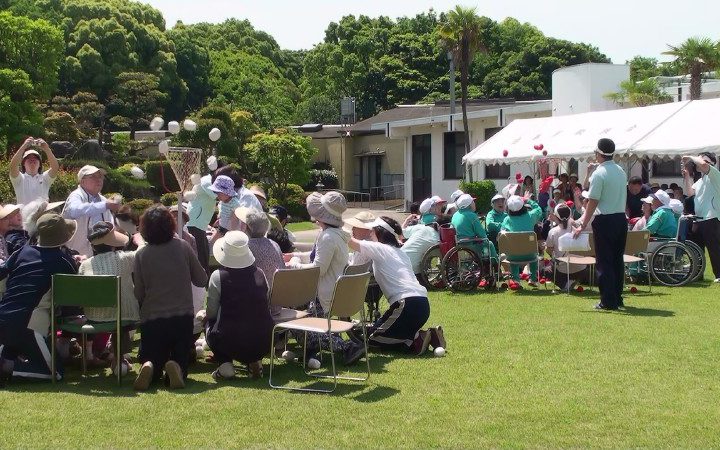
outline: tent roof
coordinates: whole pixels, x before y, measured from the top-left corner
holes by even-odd
[[[593,157],[597,140],[603,137],[612,138],[616,145],[616,154],[629,156],[660,155],[674,156],[700,149],[716,151],[720,148],[720,128],[711,124],[712,119],[720,116],[720,99],[671,103],[644,107],[533,119],[517,119],[487,141],[481,144],[464,157],[463,161],[468,164],[490,163],[488,164],[526,162],[544,158],[542,152],[535,149],[535,145],[542,144],[548,158],[573,159],[581,160]],[[508,156],[503,156],[503,150],[508,150]]]

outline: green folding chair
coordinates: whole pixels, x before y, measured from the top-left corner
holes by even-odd
[[[120,345],[122,328],[137,323],[132,321],[121,321],[121,291],[120,276],[108,275],[78,275],[56,274],[52,278],[51,315],[51,344],[52,374],[56,371],[55,365],[56,351],[55,338],[57,329],[80,334],[82,338],[82,366],[83,376],[87,375],[86,370],[85,354],[87,334],[109,333],[115,332],[116,359],[120,359],[122,355]],[[116,308],[116,319],[112,322],[92,322],[81,324],[56,320],[55,313],[57,306]],[[118,384],[121,384],[122,372],[118,366],[116,370]],[[53,384],[56,379],[53,375]]]

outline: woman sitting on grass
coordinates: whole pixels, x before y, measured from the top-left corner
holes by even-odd
[[[264,274],[255,263],[255,258],[249,247],[249,239],[246,234],[240,231],[229,231],[213,245],[213,254],[221,267],[211,275],[208,291],[207,310],[208,325],[206,329],[207,342],[219,367],[212,375],[215,380],[234,378],[235,372],[231,361],[235,360],[247,364],[250,375],[254,378],[262,377],[262,358],[270,348],[273,323],[268,306],[268,290]]]
[[[134,385],[136,390],[147,390],[152,382],[159,381],[164,371],[168,385],[174,389],[184,387],[190,354],[189,349],[193,347],[193,326],[194,316],[193,297],[190,283],[199,287],[206,286],[207,275],[189,244],[175,237],[176,223],[174,218],[166,207],[157,204],[146,210],[140,220],[140,232],[147,245],[137,250],[134,268],[134,293],[140,304],[140,324],[141,336],[139,358],[143,364]]]
[[[556,206],[554,214],[548,218],[559,223],[550,230],[546,242],[546,250],[552,257],[557,269],[555,272],[556,277],[553,281],[555,285],[560,287],[564,290],[569,288],[573,288],[576,282],[586,282],[589,278],[589,272],[586,265],[574,264],[570,264],[568,272],[568,265],[557,261],[557,258],[565,256],[564,252],[559,251],[557,247],[560,237],[572,233],[573,229],[572,225],[573,221],[571,217],[572,212],[567,204],[563,203]]]
[[[534,231],[536,224],[541,220],[543,215],[541,209],[537,203],[528,199],[527,204],[530,208],[529,212],[526,206],[526,201],[521,197],[517,195],[513,195],[507,200],[508,217],[505,218],[501,226],[501,232],[529,232]],[[513,258],[519,261],[536,260],[529,264],[530,270],[530,280],[528,284],[533,287],[537,287],[538,275],[538,265],[537,261],[538,253],[517,256]],[[510,265],[512,279],[509,285],[511,289],[515,290],[519,288],[521,264],[511,264]]]
[[[430,316],[430,306],[427,296],[427,290],[420,284],[415,276],[409,257],[401,249],[397,237],[403,233],[400,225],[390,217],[382,216],[371,224],[372,231],[371,240],[350,239],[349,246],[361,255],[372,260],[373,274],[380,288],[391,306],[377,322],[368,329],[370,344],[388,349],[407,351],[421,356],[431,344],[434,348],[445,347],[442,327],[432,328],[428,331],[420,330]],[[353,342],[345,363],[350,364],[360,359],[365,352],[362,344]]]

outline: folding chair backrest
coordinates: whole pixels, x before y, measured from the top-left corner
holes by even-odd
[[[507,256],[519,256],[538,253],[537,237],[535,232],[503,232],[499,233],[497,238],[498,242],[499,252],[504,254]]]
[[[648,246],[650,238],[650,232],[646,230],[641,230],[639,231],[629,231],[627,234],[626,243],[625,247],[624,254],[629,255],[636,255],[647,251]]]
[[[588,233],[588,238],[590,246],[590,250],[584,251],[573,251],[567,252],[570,254],[577,256],[590,257],[594,257],[596,256],[595,251],[595,247],[594,234],[591,232]]]
[[[365,298],[370,277],[369,273],[354,275],[344,275],[338,278],[335,286],[329,317],[351,317],[363,308]]]
[[[361,274],[369,272],[372,262],[368,261],[367,263],[355,265],[347,265],[344,271],[344,275],[354,275]]]
[[[120,289],[120,276],[110,275],[82,275],[54,274],[52,280],[52,300],[55,306],[109,307],[117,307]]]
[[[278,306],[288,308],[296,308],[307,304],[316,298],[320,271],[319,267],[310,267],[312,268],[294,269],[284,269],[278,270],[274,273],[272,287],[270,294],[270,305]]]

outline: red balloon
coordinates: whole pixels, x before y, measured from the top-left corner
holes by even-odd
[[[543,144],[539,144],[538,147],[539,150],[543,150],[544,146]]]
[[[504,151],[503,149],[503,156],[506,157],[507,157],[509,152],[508,151],[506,148]]]

